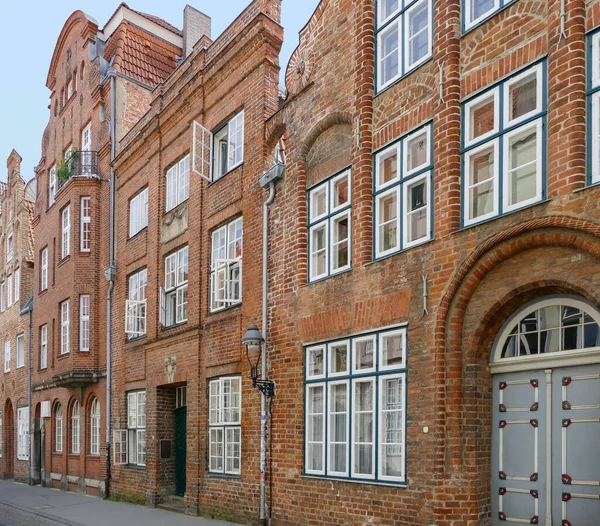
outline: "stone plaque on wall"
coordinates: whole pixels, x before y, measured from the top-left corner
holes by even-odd
[[[184,203],[163,217],[161,228],[161,241],[163,244],[174,239],[183,233],[188,230],[188,203]]]

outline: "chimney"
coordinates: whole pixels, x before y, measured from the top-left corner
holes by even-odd
[[[190,55],[194,46],[204,35],[211,39],[211,18],[200,11],[188,5],[184,9],[183,34],[183,57],[184,59]]]

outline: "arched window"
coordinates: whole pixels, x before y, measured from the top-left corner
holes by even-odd
[[[97,397],[92,403],[90,413],[90,454],[95,455],[100,455],[100,405]]]
[[[55,411],[55,452],[61,453],[63,449],[63,413],[61,403],[57,403]]]
[[[71,452],[76,454],[80,453],[80,406],[78,401],[75,401],[72,408],[72,425],[71,429],[72,433],[72,437],[71,444],[72,448]]]
[[[560,297],[556,296],[542,299],[527,305],[517,311],[508,321],[500,331],[491,360],[496,363],[531,360],[535,358],[554,356],[564,357],[568,354],[583,352],[600,346],[600,313],[587,303],[574,297]]]

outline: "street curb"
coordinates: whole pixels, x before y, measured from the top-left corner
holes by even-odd
[[[33,509],[20,506],[4,501],[0,499],[0,504],[4,505],[11,508],[31,514],[54,522],[68,526],[83,526],[82,524],[71,521],[70,520],[57,517],[39,510],[35,510]]]

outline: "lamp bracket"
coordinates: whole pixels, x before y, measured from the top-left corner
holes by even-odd
[[[272,398],[275,393],[275,382],[268,380],[263,380],[253,379],[253,387],[257,388],[266,398]]]

